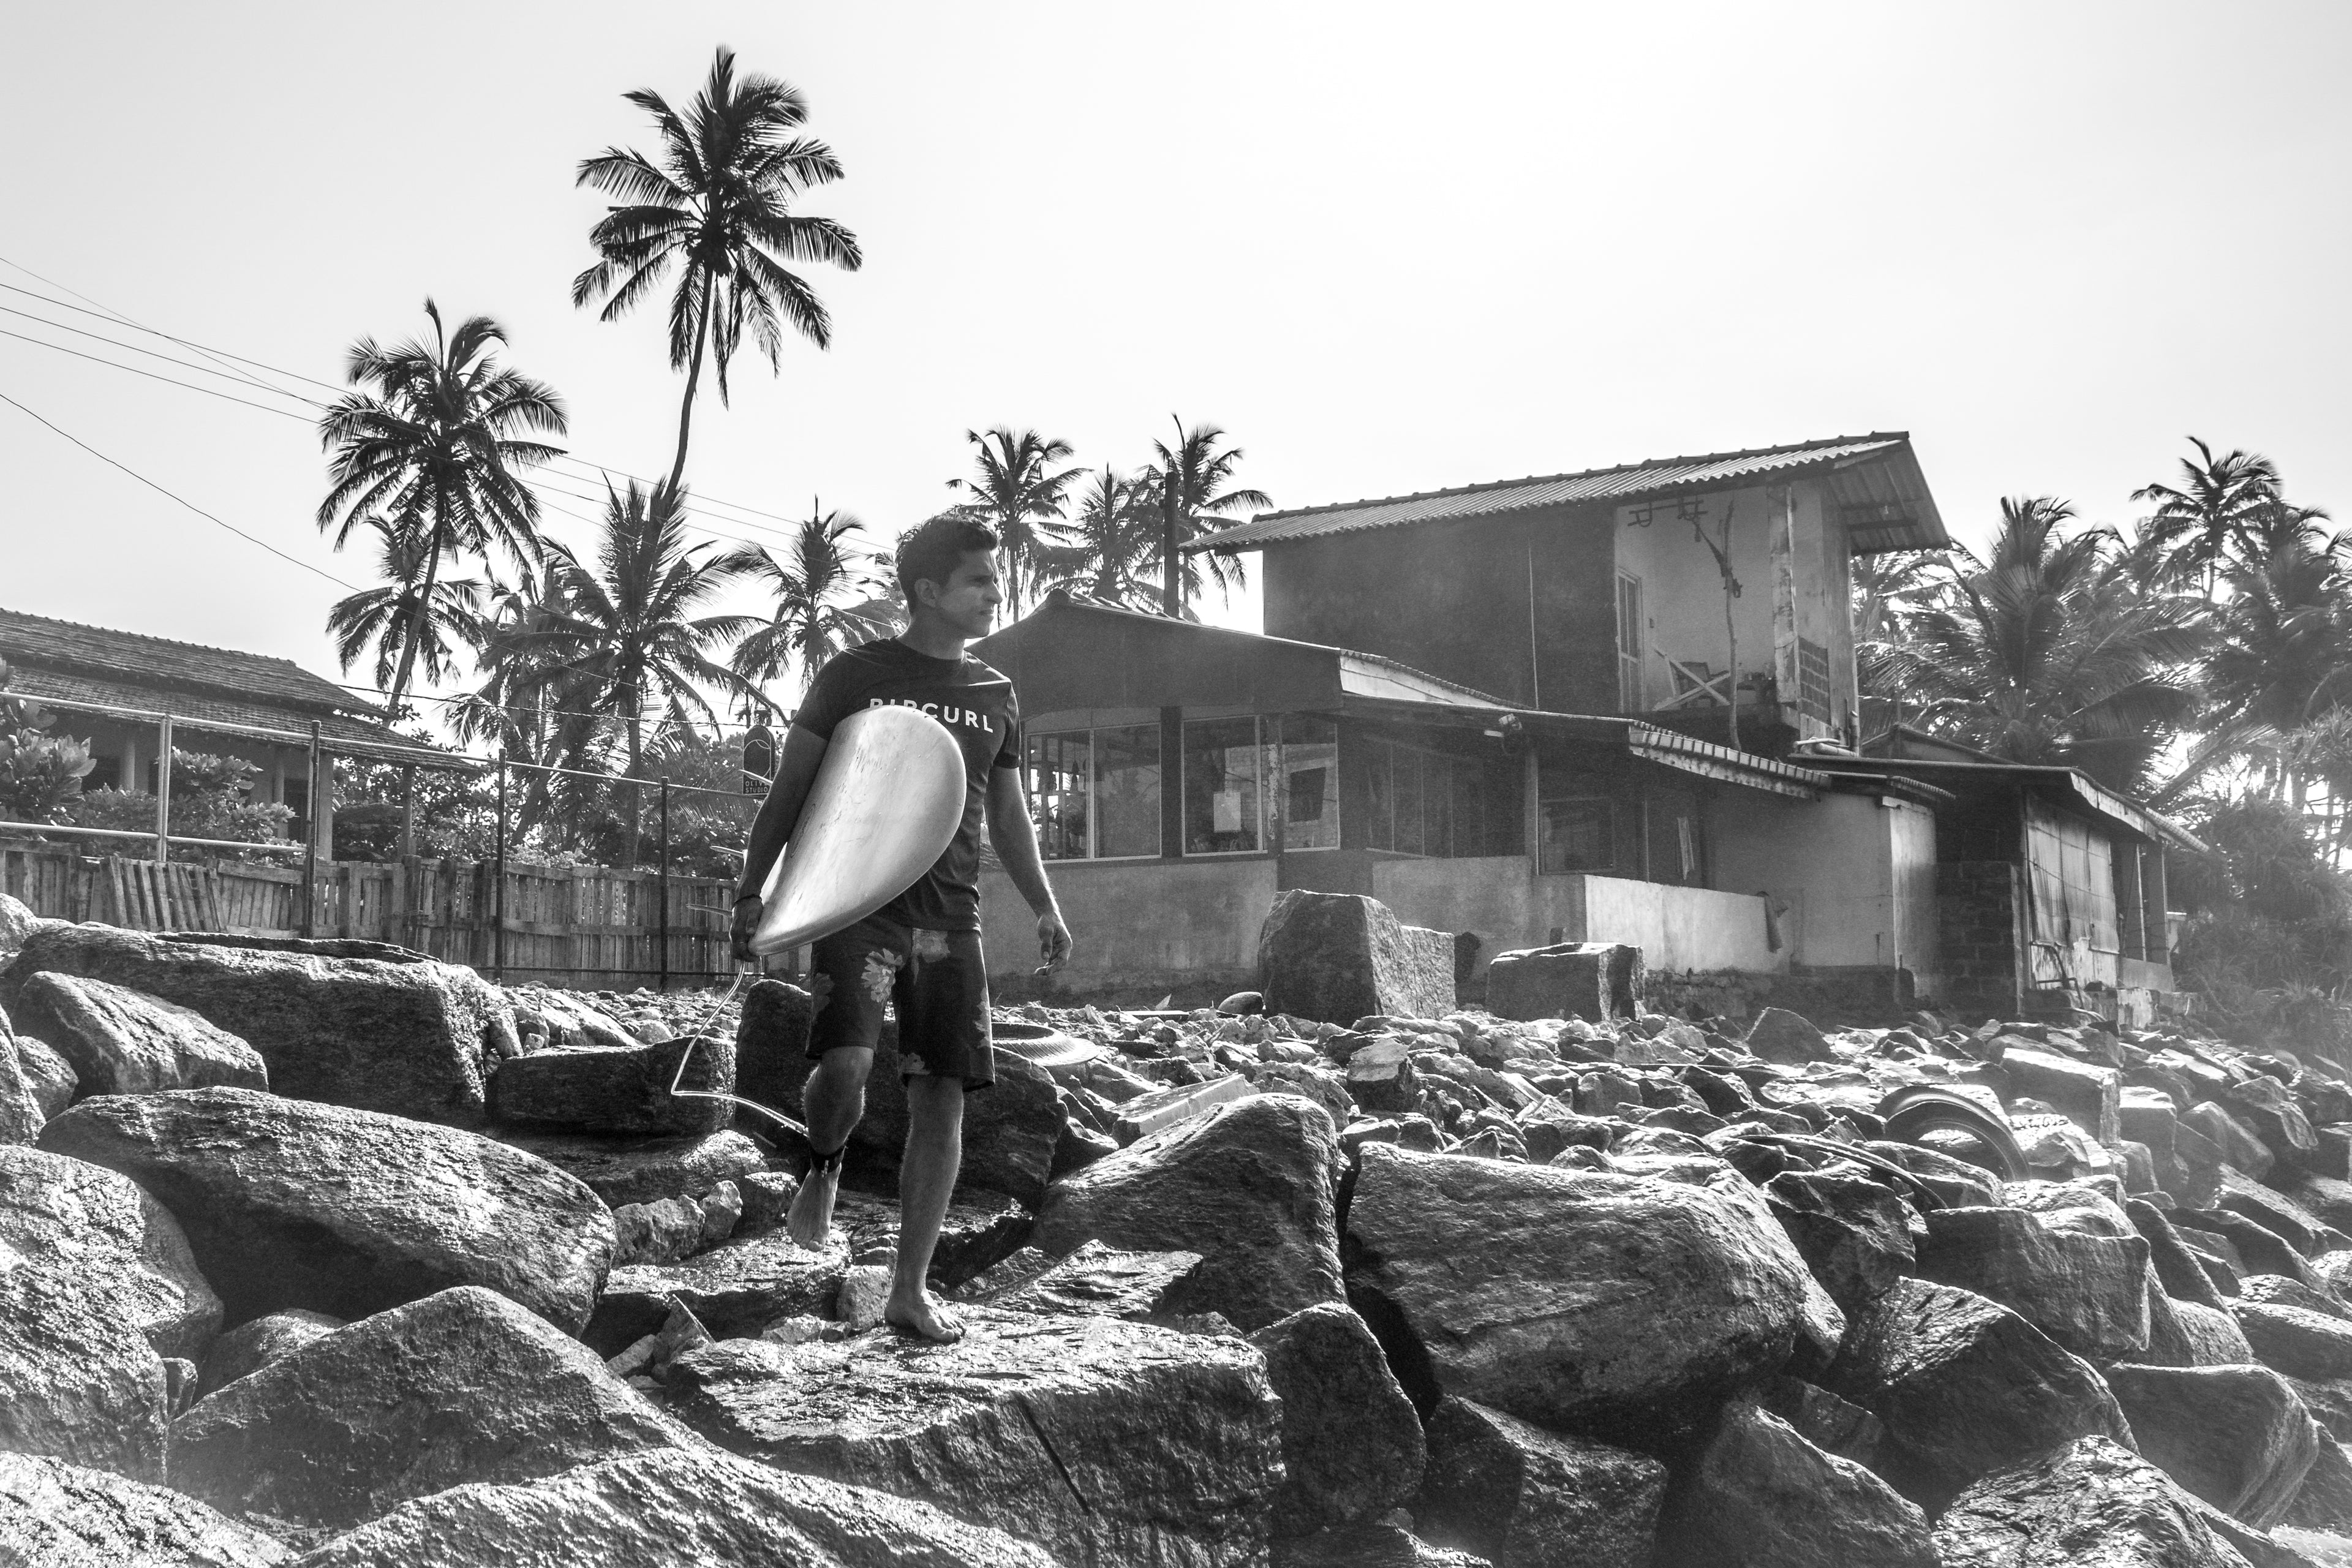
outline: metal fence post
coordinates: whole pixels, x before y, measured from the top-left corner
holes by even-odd
[[[499,757],[497,778],[497,814],[494,871],[492,968],[494,979],[503,983],[506,889],[505,875],[508,821],[507,796],[507,759],[503,747]]]
[[[669,949],[670,927],[668,889],[670,853],[670,780],[666,774],[660,781],[659,805],[657,899],[658,990],[666,994],[669,982],[670,962]]]
[[[306,840],[303,879],[303,933],[306,940],[316,936],[317,870],[319,843],[320,774],[321,728],[320,721],[312,721],[310,727],[306,813]]]
[[[159,728],[160,738],[157,763],[157,782],[156,828],[154,859],[159,865],[169,862],[169,813],[173,748],[173,718],[168,712],[160,718]]]

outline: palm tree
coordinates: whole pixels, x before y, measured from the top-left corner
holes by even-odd
[[[1150,609],[1153,595],[1144,577],[1159,535],[1159,521],[1139,477],[1123,476],[1108,465],[1091,478],[1064,543],[1043,552],[1036,586],[1041,594],[1059,589],[1109,604]]]
[[[2221,562],[2233,547],[2242,547],[2278,500],[2279,474],[2269,458],[2236,448],[2217,459],[2204,440],[2189,437],[2199,459],[2181,458],[2182,487],[2153,483],[2132,492],[2132,500],[2158,503],[2139,542],[2142,550],[2169,552],[2165,568],[2170,582],[2185,581],[2202,572],[2209,594],[2217,584]]]
[[[1211,423],[1186,429],[1173,415],[1178,438],[1174,448],[1156,440],[1152,445],[1157,462],[1149,478],[1162,525],[1155,552],[1162,576],[1162,612],[1172,617],[1190,617],[1192,602],[1201,594],[1199,558],[1207,553],[1210,574],[1224,595],[1245,582],[1245,569],[1237,558],[1214,552],[1184,552],[1183,545],[1222,528],[1234,511],[1270,509],[1270,498],[1255,489],[1231,489],[1234,469],[1245,454],[1238,447],[1218,450],[1226,432]]]
[[[415,541],[425,566],[417,602],[436,604],[436,585],[444,559],[487,555],[494,545],[521,566],[541,557],[538,500],[514,470],[552,458],[558,448],[517,435],[524,430],[562,435],[568,420],[560,397],[546,384],[493,363],[506,341],[502,327],[485,315],[468,318],[448,335],[434,300],[426,300],[432,340],[413,339],[386,351],[368,337],[354,343],[346,364],[349,382],[373,389],[343,395],[319,421],[321,443],[331,453],[331,487],[317,513],[321,531],[333,527],[339,551],[358,524],[379,521]],[[387,689],[387,705],[397,717],[415,663],[417,644],[404,639]]]
[[[1034,429],[1016,430],[999,425],[984,434],[968,429],[965,437],[976,449],[976,479],[949,480],[949,486],[972,495],[975,512],[999,533],[1004,560],[1007,596],[1012,616],[1017,619],[1022,609],[1024,574],[1059,542],[1068,488],[1083,470],[1075,467],[1057,470],[1053,467],[1072,456],[1075,449],[1065,440],[1045,437]]]
[[[444,717],[461,742],[495,742],[510,760],[528,764],[577,766],[594,761],[599,725],[593,714],[565,700],[565,672],[554,662],[555,648],[544,636],[564,605],[566,574],[576,566],[567,549],[557,543],[536,573],[520,577],[514,584],[492,584],[488,610],[476,620],[475,660],[482,684],[450,705]],[[559,776],[528,768],[520,773],[517,824],[526,832],[554,816],[558,800],[576,795],[578,790]]]
[[[795,133],[807,119],[806,100],[795,88],[760,72],[736,76],[734,54],[721,46],[703,88],[682,116],[650,89],[624,95],[654,118],[661,146],[658,160],[614,147],[579,164],[576,182],[619,199],[589,236],[601,258],[573,279],[575,307],[604,298],[601,321],[623,316],[674,268],[678,275],[667,309],[670,364],[687,373],[670,489],[680,485],[688,450],[692,408],[706,353],[713,357],[722,405],[729,398],[728,369],[746,329],[776,371],[784,323],[822,349],[830,344],[831,319],[811,285],[785,262],[827,262],[854,272],[863,264],[856,235],[833,219],[793,214],[790,204],[803,192],[842,177],[841,163],[825,142]]]
[[[326,618],[341,670],[349,672],[374,645],[373,679],[380,689],[391,689],[404,658],[421,663],[425,682],[436,685],[455,670],[457,655],[451,639],[470,644],[478,637],[478,620],[484,587],[478,580],[435,581],[426,598],[425,580],[430,570],[422,532],[399,529],[379,518],[367,521],[379,535],[380,573],[386,581],[383,586],[356,593],[334,604]]]
[[[2117,788],[2129,788],[2195,700],[2184,669],[2203,647],[2202,605],[2182,595],[2150,591],[2114,569],[2118,541],[2111,529],[2091,528],[2063,537],[2058,529],[2074,516],[2070,505],[2050,498],[2003,500],[2001,525],[1988,560],[1957,550],[1966,568],[1946,565],[1942,599],[1919,612],[1913,638],[1888,652],[1893,672],[1919,704],[1925,726],[2015,762],[2074,764]]]
[[[1909,640],[1917,614],[1936,598],[1939,587],[1930,573],[1931,558],[1926,554],[1888,552],[1853,558],[1850,568],[1858,680],[1865,712],[1864,733],[1874,733],[1882,723],[1901,723],[1909,692],[1895,668],[1895,650]]]
[[[798,665],[803,692],[820,667],[846,647],[889,634],[889,624],[867,609],[884,586],[868,571],[869,556],[858,553],[854,546],[864,527],[856,517],[837,510],[827,511],[813,500],[812,515],[800,523],[787,559],[780,560],[765,547],[751,549],[735,558],[741,571],[767,584],[776,601],[773,617],[744,637],[730,662],[734,672],[750,686],[775,679],[788,665]]]

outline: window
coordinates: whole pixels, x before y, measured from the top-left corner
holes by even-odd
[[[1545,798],[1540,805],[1540,869],[1544,874],[1607,873],[1616,869],[1616,830],[1614,803],[1606,797]]]
[[[1642,580],[1637,575],[1620,572],[1617,576],[1617,646],[1620,712],[1643,711],[1645,706],[1643,688],[1643,656],[1644,630]]]
[[[1334,721],[1310,715],[1289,715],[1278,720],[1278,766],[1282,787],[1275,805],[1281,825],[1281,843],[1286,850],[1336,849],[1340,847],[1337,729]]]
[[[1048,860],[1155,856],[1160,852],[1160,754],[1158,725],[1147,724],[1029,735],[1025,757],[1033,815],[1036,820],[1042,855]]]
[[[1265,846],[1260,796],[1262,752],[1255,716],[1186,721],[1183,726],[1182,787],[1185,854],[1254,853]]]
[[[1369,814],[1367,842],[1370,848],[1435,858],[1470,858],[1519,853],[1517,766],[1507,761],[1455,756],[1384,742],[1363,742]]]

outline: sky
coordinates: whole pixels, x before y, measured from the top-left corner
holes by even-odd
[[[666,472],[683,379],[667,368],[658,310],[607,325],[568,300],[601,199],[572,183],[583,156],[653,141],[629,89],[688,98],[719,44],[802,89],[847,175],[802,201],[858,234],[863,269],[807,268],[835,320],[830,350],[788,342],[778,374],[747,350],[724,409],[705,386],[688,475],[709,530],[762,543],[817,503],[859,515],[878,546],[951,499],[945,481],[971,470],[965,430],[1011,423],[1070,440],[1078,464],[1138,467],[1176,418],[1221,424],[1246,454],[1239,476],[1287,508],[1877,429],[1908,430],[1948,525],[1981,541],[2004,494],[2067,497],[2087,519],[2128,524],[2137,486],[2171,477],[2189,434],[2271,455],[2295,499],[2352,515],[2346,257],[2352,252],[2352,8],[2337,4],[1409,5],[801,4],[90,5],[14,9],[0,64],[0,306],[194,360],[194,353],[65,306],[99,307],[196,343],[331,384],[353,339],[417,332],[423,299],[504,324],[516,366],[555,385],[571,408],[570,452],[612,472]],[[136,376],[21,341],[32,336],[296,413],[302,405],[27,319],[0,313],[1,392],[119,466],[0,403],[0,606],[289,658],[332,677],[326,609],[373,572],[362,549],[335,554],[315,523],[326,467],[310,423]],[[551,532],[583,542],[598,481],[572,468],[549,496]],[[1255,628],[1254,593],[1210,616]],[[237,539],[163,490],[284,552]]]

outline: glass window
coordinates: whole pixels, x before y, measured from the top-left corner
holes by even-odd
[[[1283,718],[1279,752],[1282,788],[1275,805],[1282,817],[1285,850],[1339,848],[1339,845],[1337,729],[1332,720],[1304,715]]]
[[[1032,734],[1027,742],[1032,811],[1036,822],[1041,852],[1045,859],[1084,858],[1089,857],[1087,786],[1090,771],[1091,736],[1087,731],[1061,733]]]
[[[1161,851],[1160,732],[1157,723],[1094,731],[1096,857],[1104,858],[1158,856]]]
[[[1368,742],[1363,743],[1367,801],[1369,815],[1367,839],[1369,847],[1380,850],[1394,850],[1392,748],[1382,742]]]
[[[1547,874],[1612,871],[1616,867],[1614,804],[1609,799],[1599,797],[1546,799],[1540,805],[1541,870]]]
[[[1423,830],[1423,754],[1404,747],[1393,748],[1392,778],[1395,795],[1395,851],[1419,856],[1428,853]]]
[[[1186,854],[1255,852],[1263,847],[1260,803],[1260,750],[1255,716],[1232,719],[1186,721],[1183,726],[1182,783]]]
[[[1486,832],[1488,769],[1478,762],[1467,759],[1457,762],[1454,770],[1454,797],[1452,808],[1454,854],[1460,857],[1480,857],[1497,853]]]

